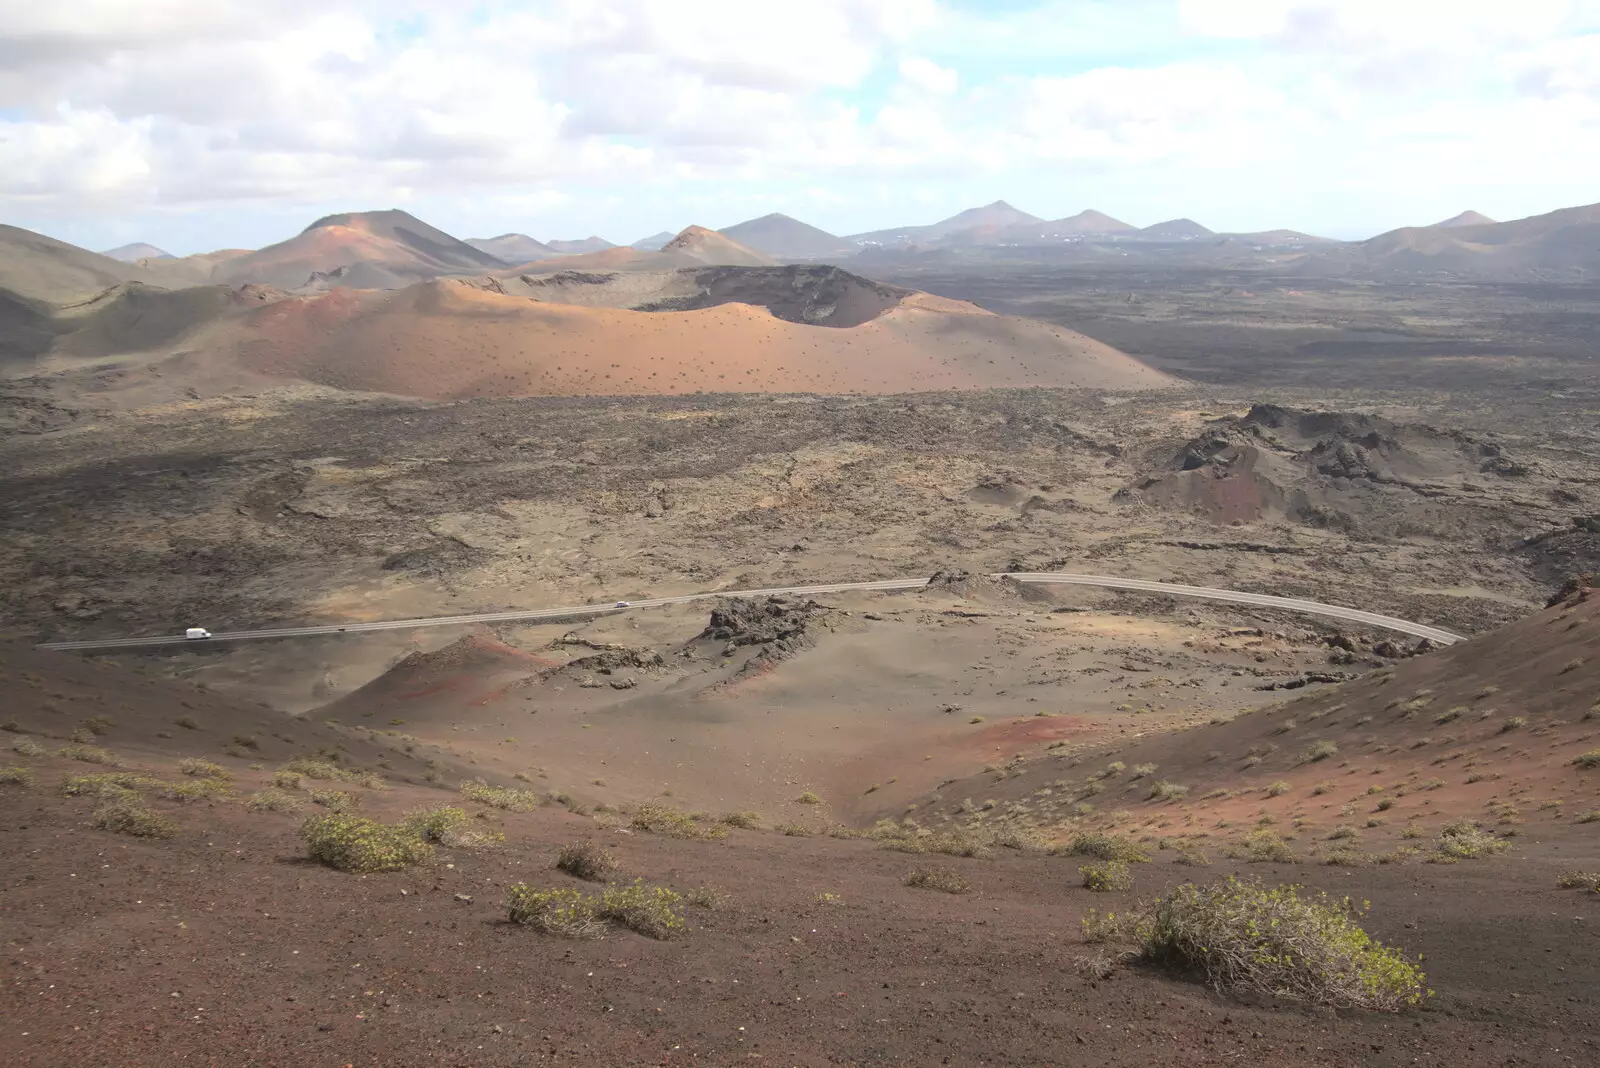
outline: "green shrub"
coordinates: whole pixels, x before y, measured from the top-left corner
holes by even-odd
[[[186,758],[179,761],[177,767],[181,774],[196,777],[219,779],[227,779],[231,777],[229,772],[218,764],[198,758]]]
[[[464,810],[456,806],[439,805],[413,810],[406,815],[400,825],[404,831],[425,842],[440,844],[453,849],[487,848],[502,843],[505,837],[497,832],[475,830],[473,824],[475,819]]]
[[[675,907],[682,897],[666,887],[644,885],[641,879],[627,887],[610,887],[601,892],[596,909],[596,916],[655,939],[668,939],[683,928],[685,922]]]
[[[538,796],[534,791],[515,788],[489,786],[482,778],[462,782],[460,786],[461,795],[468,800],[506,811],[525,812],[534,810],[539,804]]]
[[[210,801],[225,800],[232,796],[228,783],[217,779],[206,778],[178,783],[158,783],[158,795],[166,799],[186,802],[203,800]]]
[[[814,805],[822,803],[822,799],[815,793],[809,789],[803,791],[796,800],[803,804]]]
[[[136,837],[151,838],[170,838],[176,834],[176,825],[169,818],[150,810],[134,795],[126,794],[107,800],[92,813],[91,824],[96,828]]]
[[[1132,885],[1131,873],[1126,862],[1119,860],[1110,860],[1083,866],[1078,869],[1085,888],[1097,892],[1106,892],[1130,889]]]
[[[952,894],[965,894],[971,892],[971,886],[965,877],[953,869],[942,867],[916,868],[905,877],[904,882],[905,886],[925,888]]]
[[[0,784],[25,786],[30,784],[32,780],[32,770],[22,766],[8,766],[0,768]]]
[[[1143,863],[1149,861],[1149,856],[1127,837],[1094,832],[1086,832],[1075,835],[1062,852],[1068,855],[1089,856],[1105,861],[1120,861],[1126,863]]]
[[[282,813],[297,813],[303,808],[303,804],[299,798],[291,794],[272,789],[268,789],[253,794],[245,801],[246,809],[253,812],[266,811]]]
[[[1596,749],[1587,752],[1574,759],[1573,764],[1583,769],[1591,769],[1596,767],[1600,767],[1600,749]]]
[[[573,889],[534,890],[524,884],[517,884],[509,891],[508,912],[511,921],[548,933],[569,937],[596,937],[604,933],[604,925],[609,922],[657,939],[666,939],[681,931],[685,923],[675,907],[682,899],[677,893],[664,887],[645,885],[637,879],[631,886],[607,888],[597,896],[590,896]]]
[[[427,859],[431,854],[431,847],[402,827],[389,826],[370,819],[339,813],[332,813],[309,818],[300,830],[301,837],[307,842],[309,856],[340,871],[364,873],[394,871]]]
[[[604,925],[595,915],[595,901],[575,889],[565,888],[537,891],[520,882],[510,889],[507,905],[510,922],[531,927],[544,933],[572,938],[599,937],[604,934]]]
[[[1233,877],[1206,885],[1183,884],[1157,900],[1135,925],[1143,958],[1184,972],[1201,974],[1220,991],[1263,993],[1313,1004],[1394,1011],[1418,1005],[1429,995],[1422,971],[1403,954],[1372,939],[1357,922],[1367,909],[1348,898],[1335,899],[1291,885],[1268,888],[1258,880],[1242,881]]]
[[[615,859],[610,852],[590,841],[579,844],[569,844],[562,849],[556,862],[556,867],[578,878],[602,883],[617,867]]]

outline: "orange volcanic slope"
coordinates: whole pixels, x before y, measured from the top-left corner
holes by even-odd
[[[776,318],[764,308],[732,303],[693,311],[649,312],[552,304],[491,292],[462,281],[436,280],[395,292],[337,290],[326,295],[288,299],[215,326],[200,344],[251,373],[309,381],[333,387],[441,399],[492,396],[676,394],[699,392],[892,392],[1030,386],[1136,389],[1169,387],[1176,381],[1103,344],[1051,324],[995,315],[968,304],[917,293],[863,324],[845,328],[799,324]]]
[[[500,260],[425,223],[403,211],[391,210],[329,216],[316,222],[291,239],[216,264],[212,280],[229,284],[258,283],[293,289],[305,285],[313,273],[325,273],[341,268],[360,268],[364,284],[377,288],[401,286],[420,279],[452,274],[472,274],[504,266]]]

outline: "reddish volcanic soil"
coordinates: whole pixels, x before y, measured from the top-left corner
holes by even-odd
[[[154,844],[81,829],[82,805],[11,795],[0,854],[4,861],[3,925],[9,976],[0,998],[0,1058],[8,1065],[653,1065],[1361,1065],[1563,1065],[1595,1063],[1598,896],[1554,890],[1555,864],[1515,857],[1475,867],[1342,870],[1257,867],[1263,876],[1299,879],[1373,901],[1369,928],[1425,958],[1435,998],[1427,1011],[1399,1016],[1317,1012],[1224,999],[1191,982],[1135,968],[1100,982],[1082,970],[1077,921],[1090,907],[1122,907],[1135,894],[1094,895],[1078,887],[1071,859],[1005,854],[986,860],[938,858],[966,875],[978,892],[958,897],[901,885],[906,873],[928,861],[856,842],[739,830],[717,843],[598,831],[588,819],[549,810],[504,821],[514,847],[497,854],[442,853],[430,868],[362,878],[304,862],[291,818],[224,805],[185,814],[179,839]],[[712,884],[726,895],[722,908],[688,910],[691,930],[665,943],[620,930],[599,941],[565,941],[506,924],[502,903],[508,885],[582,886],[549,866],[559,845],[603,837],[627,874],[685,889]],[[1136,870],[1139,895],[1193,877],[1160,859]]]

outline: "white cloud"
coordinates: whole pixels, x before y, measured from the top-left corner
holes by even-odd
[[[954,69],[943,67],[924,57],[908,57],[899,63],[899,72],[902,83],[906,89],[922,95],[947,98],[956,92],[960,83],[959,73]]]
[[[0,213],[10,220],[151,218],[248,202],[253,219],[294,212],[301,205],[367,207],[405,199],[483,219],[593,210],[580,229],[607,228],[601,211],[626,215],[625,230],[655,230],[642,213],[687,214],[689,195],[713,205],[802,205],[836,212],[871,202],[876,182],[916,186],[930,204],[968,188],[973,202],[1007,196],[1006,183],[1057,187],[1044,212],[1077,211],[1068,177],[1170,203],[1149,209],[1162,216],[1224,210],[1264,175],[1295,176],[1308,204],[1381,181],[1453,200],[1515,158],[1530,189],[1573,189],[1600,176],[1600,153],[1573,136],[1600,120],[1600,0],[1052,0],[1024,12],[951,9],[937,0],[815,0],[799,8],[726,0],[495,0],[451,7],[421,0],[281,0],[265,18],[259,5],[225,0],[83,0],[56,6],[0,0]]]

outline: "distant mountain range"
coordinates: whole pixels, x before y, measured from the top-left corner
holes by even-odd
[[[1486,218],[1472,211],[1434,226],[1401,228],[1361,242],[1319,251],[1305,266],[1325,274],[1364,273],[1438,274],[1485,280],[1527,280],[1551,277],[1593,277],[1600,272],[1600,204],[1563,209],[1530,218],[1506,222],[1475,221]]]
[[[173,258],[170,254],[152,245],[140,242],[124,245],[114,249],[104,251],[101,254],[110,258],[126,262],[134,262],[144,259],[169,259]]]
[[[600,237],[543,241],[515,232],[463,241],[397,209],[329,215],[284,241],[256,250],[225,250],[177,258],[144,242],[95,253],[14,227],[0,226],[0,288],[15,298],[56,302],[87,296],[128,281],[171,288],[203,284],[264,285],[295,292],[335,288],[396,289],[431,278],[536,275],[564,269],[642,271],[691,266],[752,266],[817,261],[868,269],[873,265],[980,267],[998,261],[1101,265],[1271,266],[1318,276],[1428,274],[1495,280],[1589,277],[1600,270],[1600,205],[1564,209],[1527,219],[1499,223],[1471,210],[1429,226],[1405,227],[1362,242],[1338,242],[1289,230],[1219,234],[1188,217],[1139,228],[1093,209],[1050,221],[998,201],[928,224],[839,236],[784,214],[773,213],[715,230],[692,226],[676,234],[664,231],[621,248]]]

